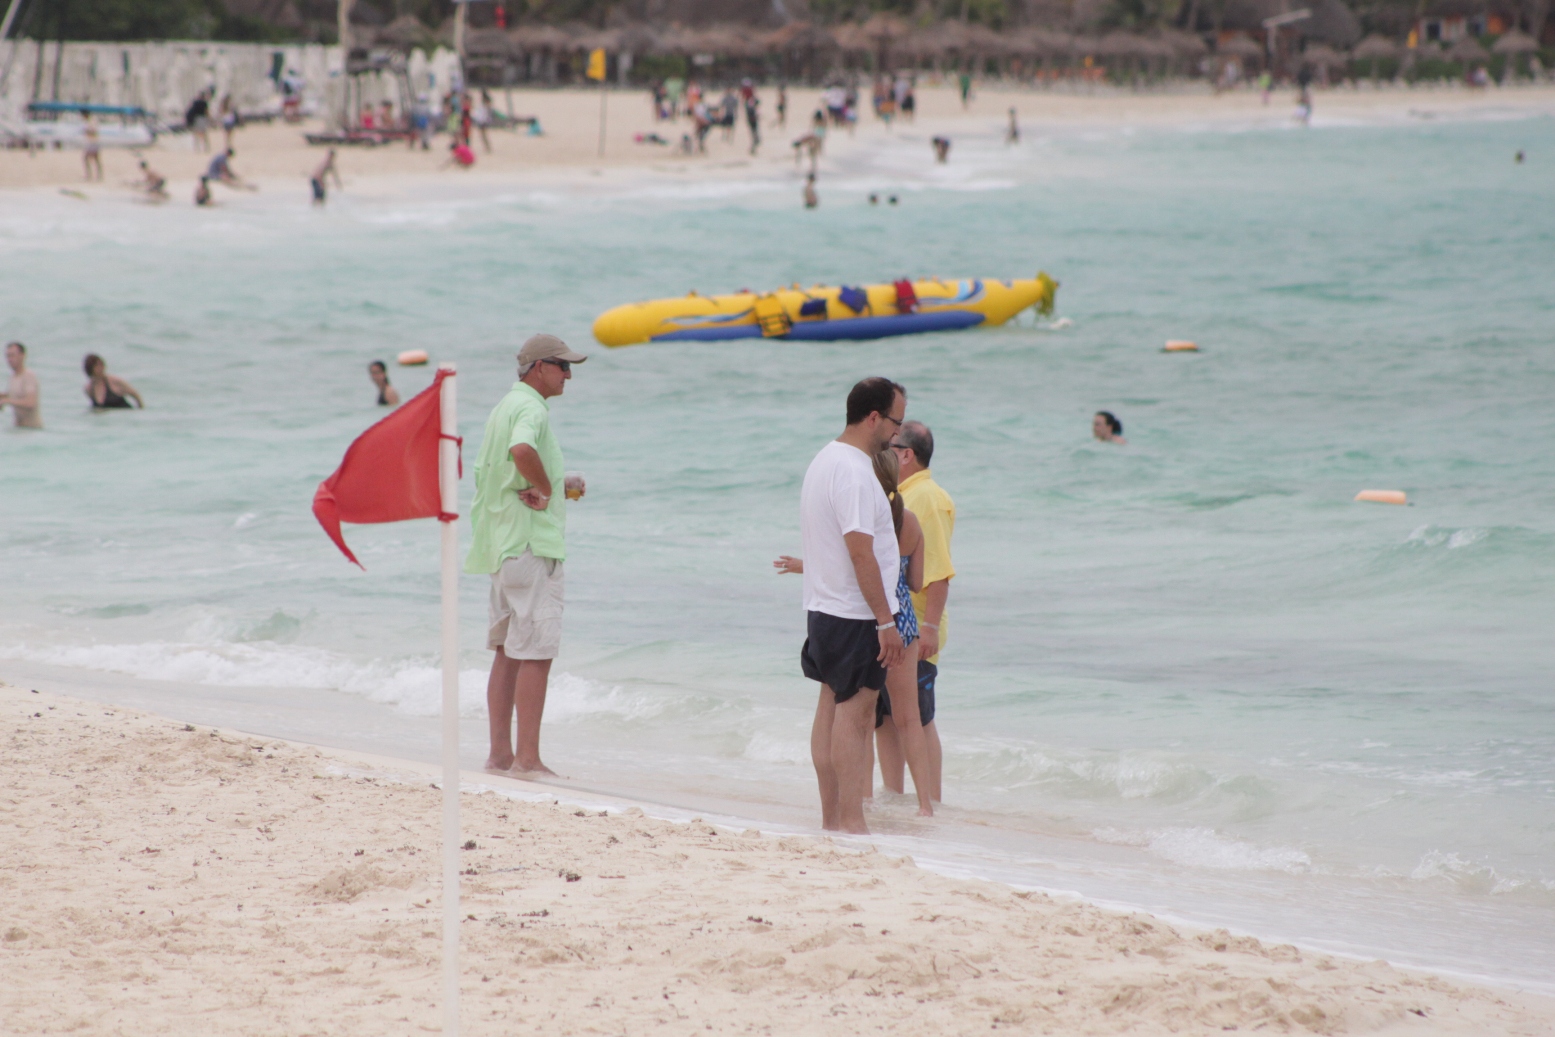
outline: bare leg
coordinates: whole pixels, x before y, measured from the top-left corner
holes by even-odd
[[[933,802],[942,802],[942,752],[940,740],[935,722],[923,726],[923,732],[927,746],[928,763],[930,775],[928,793]]]
[[[869,745],[878,690],[864,688],[845,702],[836,705],[831,730],[831,755],[838,788],[838,825],[842,831],[857,834],[869,834],[862,807],[865,790],[873,777],[869,759]]]
[[[541,760],[539,751],[540,727],[546,698],[551,659],[518,661],[514,692],[517,720],[517,734],[515,758],[511,768],[514,772],[534,772],[554,774]]]
[[[500,646],[495,651],[488,682],[487,696],[490,737],[490,753],[485,766],[487,770],[506,771],[514,764],[512,730],[515,685],[519,670],[519,661],[508,658]]]
[[[918,816],[932,816],[929,756],[918,706],[916,676],[916,661],[891,668],[887,676],[887,688],[890,698],[892,717],[900,722],[896,728],[901,744],[901,752],[912,775],[919,805]],[[897,774],[900,783],[900,770]]]
[[[882,725],[875,730],[875,738],[882,778],[885,787],[899,794],[904,792],[905,759],[902,755],[901,742],[893,716],[888,715]]]
[[[864,798],[873,802],[873,777],[875,765],[875,749],[873,737],[866,737],[866,743],[868,780],[865,785],[864,792]]]
[[[820,690],[816,713],[812,727],[811,748],[813,765],[816,772],[822,809],[822,827],[826,830],[838,830],[838,779],[831,752],[832,732],[836,709],[834,695],[830,688],[823,683]]]

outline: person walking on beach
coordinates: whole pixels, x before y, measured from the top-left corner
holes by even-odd
[[[751,138],[750,153],[754,157],[761,143],[760,132],[760,120],[759,111],[760,99],[747,79],[742,89],[744,113]]]
[[[312,192],[312,205],[321,207],[327,203],[327,179],[333,176],[337,189],[344,189],[336,164],[336,150],[332,148],[328,150],[325,160],[315,170],[310,179],[310,184]]]
[[[891,443],[900,467],[900,491],[904,505],[917,519],[922,533],[924,558],[921,590],[913,591],[911,598],[920,636],[917,653],[918,714],[923,730],[927,760],[929,798],[938,803],[942,798],[942,747],[935,722],[936,708],[935,691],[940,653],[947,637],[946,608],[950,581],[955,574],[950,551],[955,521],[955,504],[948,494],[933,480],[929,465],[935,448],[931,429],[919,422],[905,422]],[[892,791],[903,792],[903,757],[899,727],[887,722],[877,732],[877,747],[883,779]]]
[[[803,204],[806,209],[814,209],[818,207],[819,200],[816,188],[816,174],[812,171],[807,175],[803,192]]]
[[[868,740],[887,670],[905,660],[905,649],[896,625],[895,589],[899,581],[898,547],[889,504],[873,469],[872,457],[887,445],[902,422],[906,405],[906,390],[888,379],[877,377],[860,380],[848,394],[844,433],[818,453],[805,473],[800,500],[804,606],[807,614],[807,638],[800,653],[803,675],[821,684],[811,738],[811,752],[821,800],[823,829],[863,834],[867,832],[862,802],[871,782]]]
[[[130,399],[134,399],[134,406],[143,409],[144,405],[142,398],[130,383],[123,379],[108,373],[104,359],[96,354],[86,354],[83,363],[83,368],[89,379],[83,390],[90,400],[93,412],[111,409],[132,409]]]
[[[465,572],[489,574],[491,580],[487,645],[494,653],[487,691],[490,739],[486,770],[553,773],[540,759],[539,735],[551,664],[559,650],[564,599],[566,496],[560,489],[581,493],[586,489],[580,476],[575,487],[564,482],[563,454],[549,423],[549,399],[562,395],[574,365],[588,359],[551,334],[536,334],[525,342],[517,357],[519,379],[489,415],[475,469],[475,495],[471,507],[472,544],[464,566]]]
[[[201,90],[193,100],[186,112],[185,121],[197,152],[206,152],[210,150],[208,135],[209,117],[209,102],[206,91]]]
[[[1008,124],[1005,136],[1005,146],[1011,146],[1019,143],[1020,135],[1016,109],[1012,106],[1008,111]]]
[[[371,381],[378,390],[377,405],[392,407],[398,406],[401,401],[399,393],[390,383],[387,373],[386,366],[383,361],[375,360],[368,365],[368,371]]]
[[[12,372],[6,392],[0,395],[0,407],[9,405],[12,409],[14,426],[18,428],[41,429],[40,387],[35,373],[26,367],[26,346],[13,340],[5,348],[6,361]]]
[[[83,120],[83,134],[84,146],[83,157],[84,175],[87,182],[103,180],[103,171],[101,155],[100,131],[94,116],[87,109],[80,112]]]

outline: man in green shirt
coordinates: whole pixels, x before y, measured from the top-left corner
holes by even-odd
[[[571,376],[571,365],[587,360],[555,336],[539,333],[525,342],[518,356],[519,379],[488,417],[474,473],[476,490],[471,509],[472,542],[464,571],[491,575],[488,645],[495,653],[487,687],[491,746],[487,770],[551,773],[539,755],[539,732],[551,664],[559,650],[564,593],[566,493],[581,497],[584,489],[581,477],[557,493],[565,477],[562,453],[549,424],[549,399],[561,395]],[[513,734],[515,711],[517,719],[516,743]]]

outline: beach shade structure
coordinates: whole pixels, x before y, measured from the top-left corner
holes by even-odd
[[[433,31],[412,14],[405,14],[395,19],[376,33],[375,41],[378,46],[407,51],[420,47],[427,47],[436,42]]]
[[[496,28],[485,28],[468,31],[465,37],[465,52],[468,56],[492,59],[503,59],[515,53],[515,48],[506,31]]]
[[[1537,42],[1528,34],[1514,29],[1501,36],[1491,47],[1491,51],[1496,54],[1511,55],[1534,53],[1539,49]]]
[[[1329,70],[1346,68],[1349,63],[1349,56],[1341,53],[1328,45],[1319,43],[1309,46],[1303,51],[1301,56],[1303,63],[1316,69],[1322,70],[1325,75]]]
[[[443,804],[442,849],[444,1032],[451,1037],[458,1033],[459,869],[458,662],[459,656],[457,482],[462,473],[461,442],[458,433],[455,365],[443,363],[430,386],[362,433],[350,444],[338,469],[317,487],[312,510],[328,536],[351,562],[361,565],[342,539],[340,522],[381,523],[436,517],[441,525],[441,616]]]
[[[1373,34],[1363,39],[1352,51],[1352,58],[1356,60],[1366,60],[1370,62],[1369,75],[1374,83],[1378,78],[1380,61],[1394,59],[1399,55],[1400,49],[1397,43],[1380,35]]]
[[[1458,40],[1447,50],[1446,55],[1451,60],[1466,64],[1486,61],[1490,57],[1489,53],[1479,41],[1471,36],[1464,36]]]

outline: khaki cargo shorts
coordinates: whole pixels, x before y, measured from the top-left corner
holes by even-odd
[[[502,648],[507,657],[515,659],[554,659],[559,651],[564,600],[563,561],[536,557],[527,549],[523,555],[504,559],[498,572],[492,574],[489,613],[488,648]]]

